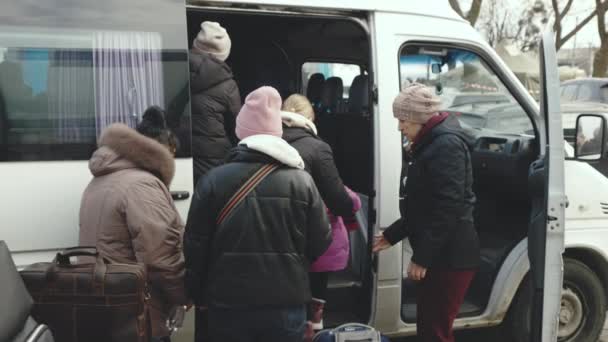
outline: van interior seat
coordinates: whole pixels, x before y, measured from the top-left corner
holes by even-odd
[[[326,79],[323,85],[321,93],[321,108],[323,113],[333,114],[337,113],[339,109],[342,102],[343,90],[343,80],[339,77],[331,77]]]
[[[319,136],[330,145],[334,154],[334,159],[343,182],[353,190],[363,194],[370,194],[372,186],[371,182],[372,162],[371,154],[372,138],[371,120],[369,114],[368,101],[360,98],[367,98],[369,93],[368,75],[357,75],[354,80],[349,90],[349,97],[355,101],[349,103],[349,107],[354,111],[342,111],[339,105],[342,95],[342,80],[336,77],[332,77],[326,80],[323,88],[322,97],[323,108],[317,117]]]
[[[368,75],[362,75],[355,76],[349,90],[348,107],[348,113],[369,114],[369,92]]]
[[[503,234],[498,234],[491,232],[479,232],[480,248],[480,264],[474,278],[471,283],[466,297],[472,302],[483,308],[487,305],[495,279],[504,261],[508,256],[511,251],[517,244],[520,240],[515,240]]]
[[[340,132],[335,119],[335,116],[340,105],[343,91],[343,83],[341,77],[329,77],[323,84],[320,97],[320,108],[316,117],[316,121],[319,135],[323,140],[329,144],[332,149],[336,163],[337,165],[340,152],[338,146],[339,136]]]
[[[321,95],[325,81],[325,76],[321,73],[314,73],[309,78],[306,91],[306,95],[308,99],[311,103],[316,114],[318,114],[321,106]]]
[[[336,148],[340,156],[338,168],[342,171],[341,176],[345,183],[354,190],[368,195],[371,191],[371,169],[372,161],[371,157],[372,135],[371,123],[368,104],[369,86],[367,75],[359,75],[354,78],[349,91],[349,111],[342,113],[338,113],[335,117],[337,131],[340,135]]]

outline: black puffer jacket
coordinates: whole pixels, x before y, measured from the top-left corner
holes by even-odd
[[[217,214],[245,180],[264,164],[276,161],[270,157],[239,145],[231,153],[227,163],[209,172],[197,185],[189,213],[184,240],[184,252],[186,260],[186,287],[197,305],[206,304],[223,307],[283,306],[304,304],[311,299],[308,275],[309,264],[325,252],[331,241],[331,232],[322,200],[310,175],[303,170],[281,167],[265,178],[227,217],[219,227],[215,225]]]
[[[480,257],[478,237],[474,226],[473,215],[475,196],[472,190],[473,177],[470,151],[473,141],[462,129],[456,117],[450,116],[421,138],[413,148],[411,162],[408,169],[401,218],[383,232],[384,236],[392,245],[408,236],[414,252],[412,261],[424,267],[451,269],[469,269],[478,267]]]
[[[213,167],[221,165],[226,158],[231,148],[236,145],[237,139],[234,132],[235,126],[235,119],[241,107],[241,100],[239,91],[229,66],[225,63],[207,54],[190,53],[190,80],[192,111],[192,154],[194,158],[194,174],[195,182]]]
[[[326,205],[335,216],[350,216],[353,212],[353,203],[350,197],[346,191],[335,164],[332,151],[330,146],[313,133],[303,128],[295,127],[289,127],[283,126],[283,139],[285,140],[298,151],[304,161],[306,171],[310,173],[316,184]]]

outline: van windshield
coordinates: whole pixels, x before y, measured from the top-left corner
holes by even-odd
[[[444,110],[456,113],[459,117],[462,123],[476,129],[484,129],[517,134],[533,134],[533,125],[523,109],[488,65],[475,53],[459,49],[415,46],[404,46],[400,58],[400,68],[402,88],[413,82],[421,83],[434,88],[436,93],[441,99]]]

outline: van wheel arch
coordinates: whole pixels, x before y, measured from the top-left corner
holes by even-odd
[[[599,276],[584,262],[572,258],[564,254],[564,290],[562,294],[562,307],[587,307],[586,313],[581,317],[578,313],[572,314],[571,310],[563,310],[560,314],[560,330],[562,334],[568,330],[572,330],[572,326],[567,326],[570,320],[581,319],[582,326],[577,327],[570,335],[558,337],[559,342],[596,342],[602,332],[608,306],[605,289]],[[504,324],[513,341],[518,342],[529,342],[532,286],[528,273],[522,281],[512,302]],[[587,320],[589,314],[596,319],[592,320]]]
[[[602,283],[602,286],[605,291],[605,295],[607,304],[608,306],[608,260],[596,251],[588,248],[575,248],[567,248],[563,255],[565,260],[566,258],[579,261],[583,263],[593,271],[599,278]]]

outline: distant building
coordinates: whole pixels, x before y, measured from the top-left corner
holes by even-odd
[[[577,67],[585,71],[586,75],[592,75],[593,61],[594,55],[598,48],[594,47],[587,47],[585,48],[581,48],[571,49],[563,48],[558,51],[558,66],[566,66]]]

